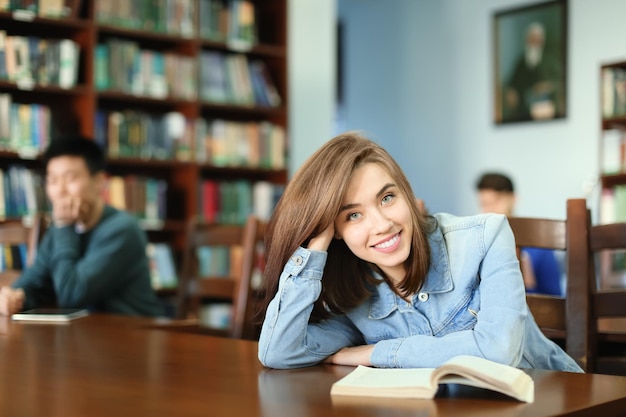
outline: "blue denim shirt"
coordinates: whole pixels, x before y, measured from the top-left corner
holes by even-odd
[[[277,294],[268,306],[259,341],[259,360],[266,366],[276,368],[294,368],[317,364],[343,347],[374,343],[371,364],[378,367],[436,367],[452,357],[462,354],[474,355],[512,366],[582,372],[581,368],[557,345],[544,336],[528,310],[523,282],[516,254],[513,234],[504,215],[484,214],[467,217],[458,217],[447,214],[435,214],[439,227],[429,235],[432,262],[423,287],[409,302],[395,294],[385,282],[380,283],[370,298],[344,315],[337,315],[318,323],[308,323],[314,303],[319,298],[326,253],[302,248],[297,249],[286,265],[281,275]]]

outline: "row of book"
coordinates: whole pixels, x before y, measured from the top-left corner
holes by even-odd
[[[199,185],[199,202],[198,213],[205,222],[214,223],[244,224],[251,213],[263,221],[268,221],[275,206],[284,190],[284,186],[264,181],[252,182],[247,180],[229,181],[221,181],[210,179],[204,179]]]
[[[236,166],[257,167],[269,169],[282,169],[286,167],[286,140],[284,128],[266,121],[260,122],[238,122],[219,119],[210,120],[202,119],[197,119],[195,123],[195,144],[192,148],[192,153],[196,161],[207,163],[217,166]]]
[[[248,180],[225,181],[206,179],[199,183],[199,202],[198,213],[203,220],[210,223],[244,224],[249,215],[253,214],[263,221],[268,221],[275,205],[284,190],[284,186],[264,181],[252,182]],[[104,200],[109,204],[117,208],[131,213],[143,222],[147,228],[151,226],[158,227],[167,217],[167,182],[163,180],[132,175],[128,176],[114,176],[107,177],[103,193]],[[17,215],[37,212],[31,209]],[[34,208],[42,208],[40,204]]]
[[[238,54],[227,54],[215,51],[203,51],[200,56],[199,71],[200,96],[202,100],[213,103],[251,106],[255,105],[269,107],[278,107],[282,101],[264,61],[258,60],[249,61],[246,55]]]
[[[195,8],[196,0],[96,0],[95,5],[95,16],[98,23],[136,30],[170,34],[185,37],[196,37],[196,12]]]
[[[260,122],[236,122],[219,119],[209,120],[201,118],[197,119],[188,119],[178,112],[170,112],[163,115],[158,115],[134,111],[110,112],[98,111],[95,118],[95,140],[106,149],[110,158],[135,158],[167,160],[195,161],[201,163],[209,163],[217,166],[248,167],[274,169],[284,169],[286,164],[286,140],[284,128],[266,121]]]
[[[128,212],[144,222],[147,228],[154,227],[159,227],[167,217],[167,190],[168,186],[166,180],[131,175],[122,177],[113,175],[106,179],[103,191],[103,197],[106,202],[114,207]]]
[[[601,285],[605,288],[623,288],[626,283],[626,251],[622,250],[611,250],[598,253],[600,269],[599,269]],[[608,224],[626,222],[626,185],[617,185],[613,187],[602,189],[601,196],[599,216],[599,224]]]
[[[626,222],[626,185],[617,185],[610,188],[604,188],[601,195],[599,221],[600,224],[609,224],[613,223]]]
[[[145,223],[146,227],[159,227],[167,216],[167,181],[159,179],[135,176],[110,176],[106,179],[103,191],[103,197],[105,201],[115,207],[129,212]],[[22,217],[48,211],[50,206],[45,194],[42,176],[37,170],[30,169],[17,165],[12,165],[5,169],[0,169],[0,218]]]
[[[94,76],[96,89],[100,91],[117,91],[144,97],[161,98],[167,97],[188,100],[197,100],[198,94],[202,100],[211,103],[250,106],[277,107],[282,101],[265,62],[261,60],[248,60],[247,55],[207,51],[200,53],[199,61],[194,57],[171,53],[164,53],[141,48],[138,42],[113,38],[97,45],[95,52]]]
[[[22,88],[29,89],[36,85],[54,85],[63,88],[73,88],[77,82],[80,47],[76,42],[70,39],[50,39],[28,36],[8,35],[5,30],[0,30],[0,80],[7,80],[15,83]]]
[[[204,246],[196,248],[196,255],[198,262],[198,275],[201,279],[205,277],[217,278],[222,277],[226,278],[236,276],[241,273],[243,252],[242,248],[233,246],[229,247],[221,246]],[[199,320],[203,325],[215,328],[228,328],[232,318],[232,304],[227,302],[221,302],[213,300],[205,300],[200,307],[199,312]]]
[[[32,17],[36,16],[48,18],[76,18],[79,12],[81,4],[81,0],[0,0],[0,12],[24,13],[22,19],[26,20]]]
[[[607,119],[617,117],[626,117],[626,68],[616,67],[604,67],[601,73],[602,95],[602,101],[601,105],[602,111],[602,117]]]
[[[207,40],[219,42],[226,42],[232,49],[246,50],[252,47],[258,42],[258,38],[254,2],[245,0],[200,0],[199,5],[199,9],[200,37]]]
[[[194,0],[102,0],[95,2],[95,14],[97,23],[131,29],[179,36],[187,38],[198,37],[203,39],[220,42],[226,42],[232,49],[247,50],[257,43],[257,32],[254,2],[247,0],[199,0],[199,4]],[[199,31],[195,22],[199,22]],[[195,10],[197,4],[200,10]]]
[[[26,264],[27,254],[27,244],[12,245],[0,244],[0,272],[11,270],[23,270]]]
[[[601,173],[605,175],[612,175],[626,172],[626,131],[619,129],[607,129],[602,132],[601,145],[601,162],[600,160]]]
[[[29,216],[41,212],[48,211],[49,205],[44,192],[43,180],[38,171],[29,169],[18,165],[12,165],[4,169],[0,169],[0,219],[5,218]]]
[[[186,100],[195,100],[197,96],[196,58],[173,53],[164,53],[140,48],[139,43],[132,41],[113,38],[98,44],[95,49],[94,76],[96,89],[100,91],[116,91],[139,96],[158,98],[164,98],[168,97]]]
[[[15,152],[26,158],[31,158],[35,157],[47,147],[50,141],[51,129],[51,112],[48,106],[40,104],[28,104],[14,103],[10,94],[0,93],[0,151],[6,151]]]
[[[201,99],[211,103],[253,106],[278,107],[282,101],[265,63],[260,60],[248,61],[247,55],[229,54],[213,51],[203,51],[197,63],[196,58],[183,55],[142,49],[137,42],[113,38],[96,46],[94,56],[94,78],[97,91],[116,91],[144,97],[161,98],[167,97],[188,100],[197,100],[199,89]],[[31,89],[36,85],[54,85],[64,88],[72,88],[77,84],[80,49],[79,45],[71,39],[47,39],[35,37],[10,36],[0,29],[0,80],[8,80],[25,89]]]

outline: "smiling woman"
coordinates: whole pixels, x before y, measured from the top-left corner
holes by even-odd
[[[315,365],[322,362],[349,365],[370,365],[382,367],[437,367],[450,358],[462,354],[482,357],[498,362],[519,367],[581,371],[575,361],[542,334],[528,310],[512,232],[504,215],[486,214],[469,217],[458,217],[447,214],[426,215],[419,207],[407,178],[392,157],[379,145],[355,132],[347,132],[327,142],[303,164],[288,185],[269,222],[265,240],[267,262],[264,279],[266,299],[261,312],[265,314],[259,342],[259,360],[268,367],[291,368]]]

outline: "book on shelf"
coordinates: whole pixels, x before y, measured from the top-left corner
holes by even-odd
[[[606,175],[617,174],[624,171],[624,165],[626,161],[625,154],[626,142],[623,130],[617,129],[609,129],[603,131],[601,149],[602,149],[601,162],[601,172]]]
[[[77,16],[81,5],[81,0],[0,0],[0,11],[27,12],[32,18],[36,15],[47,18],[73,18]]]
[[[231,49],[243,51],[249,50],[257,43],[257,39],[255,19],[255,10],[253,2],[246,0],[229,0],[228,16],[227,43]]]
[[[256,102],[261,105],[272,107],[276,107],[280,105],[282,100],[271,77],[266,65],[264,61],[259,60],[255,60],[250,63],[250,75],[255,88]]]
[[[207,40],[221,42],[225,40],[226,34],[227,10],[222,0],[199,0],[199,19],[200,37]]]
[[[475,356],[459,355],[445,362],[437,368],[375,368],[363,366],[359,366],[352,372],[333,384],[331,390],[331,395],[342,395],[376,397],[413,398],[421,398],[425,399],[434,398],[440,384],[458,384],[496,391],[523,402],[533,403],[534,399],[534,383],[531,377],[522,370]]]
[[[149,242],[146,248],[146,252],[148,257],[150,270],[152,287],[155,289],[174,288],[177,286],[178,280],[175,263],[171,248],[168,244],[159,242]]]
[[[24,269],[27,263],[27,246],[24,242],[19,244],[4,244],[0,245],[0,271],[15,270],[19,271]]]
[[[602,69],[601,78],[601,83],[602,99],[601,106],[603,118],[607,118],[622,117],[626,116],[626,68],[622,67],[607,67]]]

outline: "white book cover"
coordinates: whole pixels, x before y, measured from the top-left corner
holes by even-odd
[[[62,39],[59,43],[59,86],[62,88],[71,88],[75,86],[77,81],[79,54],[79,48],[77,43],[69,39]]]

